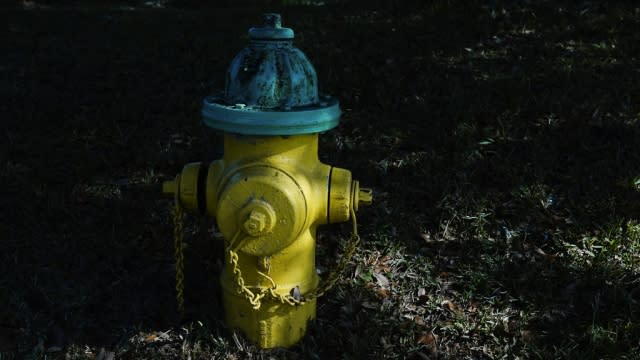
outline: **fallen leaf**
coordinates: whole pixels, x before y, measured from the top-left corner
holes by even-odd
[[[389,283],[390,283],[387,277],[380,273],[374,273],[373,275],[376,279],[380,287],[384,288],[388,287]]]
[[[144,341],[147,343],[149,343],[154,341],[159,337],[155,334],[150,334],[146,336],[145,335]]]
[[[457,312],[458,310],[458,306],[453,303],[453,302],[449,300],[446,300],[441,303],[441,304],[444,308],[452,312]]]
[[[420,233],[419,236],[421,239],[428,243],[434,242],[429,233]]]
[[[467,308],[467,311],[471,313],[476,313],[478,310],[479,304],[476,302],[474,301],[473,300]]]
[[[437,351],[437,337],[431,332],[425,332],[418,337],[417,342],[420,345],[425,345],[428,347],[429,351],[431,354],[435,354]]]
[[[549,254],[544,251],[538,247],[535,247],[535,251],[540,255],[541,255],[549,260],[556,260],[554,259],[558,256],[556,255]]]
[[[390,294],[391,294],[389,290],[384,288],[378,288],[376,294],[377,292],[378,297],[382,298],[386,298],[390,296]]]
[[[418,326],[422,326],[422,327],[426,326],[426,322],[425,322],[423,317],[419,316],[415,316],[413,320],[414,320],[414,323]]]

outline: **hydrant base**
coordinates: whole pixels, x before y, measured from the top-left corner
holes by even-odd
[[[316,318],[316,299],[311,300],[301,305],[293,306],[272,301],[263,301],[262,306],[259,311],[253,309],[244,298],[233,293],[225,291],[223,298],[226,322],[229,327],[238,329],[251,341],[266,349],[281,347],[289,347],[300,341],[305,334],[309,320]]]

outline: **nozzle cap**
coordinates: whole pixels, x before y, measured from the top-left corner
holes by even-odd
[[[174,195],[176,192],[178,188],[178,181],[179,180],[176,179],[172,180],[164,181],[162,186],[162,190],[163,194],[170,195]]]

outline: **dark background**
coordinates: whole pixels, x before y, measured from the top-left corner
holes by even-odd
[[[0,198],[0,354],[37,358],[103,358],[112,352],[119,358],[229,357],[356,358],[514,358],[632,358],[640,346],[640,242],[638,182],[640,154],[637,145],[640,110],[640,8],[634,1],[352,1],[322,3],[234,1],[218,2],[214,6],[195,1],[140,2],[23,1],[0,4]],[[213,241],[212,220],[187,219],[187,314],[182,321],[175,312],[173,242],[169,200],[160,195],[160,183],[176,175],[187,161],[209,161],[220,155],[220,135],[200,124],[201,99],[223,86],[226,66],[247,41],[246,31],[267,11],[281,12],[284,25],[296,30],[296,44],[317,68],[321,90],[339,97],[344,115],[340,126],[321,136],[321,160],[353,171],[355,177],[375,190],[375,205],[360,212],[360,230],[365,241],[340,284],[320,302],[317,319],[304,341],[291,350],[259,351],[222,324],[217,279],[222,261],[218,242]],[[319,238],[318,263],[330,267],[349,226],[326,228]],[[380,274],[392,281],[383,287]]]

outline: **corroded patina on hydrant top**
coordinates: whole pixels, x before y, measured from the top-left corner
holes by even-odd
[[[372,190],[360,188],[358,181],[353,180],[350,171],[321,163],[318,158],[318,133],[334,128],[339,123],[340,109],[337,99],[318,93],[317,76],[314,68],[304,54],[292,44],[294,36],[292,29],[282,27],[280,14],[265,14],[263,26],[249,29],[249,45],[234,58],[228,69],[224,92],[204,98],[202,111],[203,121],[209,127],[224,131],[224,157],[207,165],[203,163],[188,163],[174,181],[164,182],[163,191],[175,195],[176,202],[189,212],[213,216],[225,240],[225,265],[221,277],[226,322],[231,327],[240,329],[248,338],[264,348],[291,346],[303,337],[309,320],[316,316],[316,300],[331,284],[321,284],[315,265],[316,230],[319,225],[353,220],[355,230],[355,212],[360,204],[369,204],[372,200]],[[328,274],[326,282],[335,282],[336,275]]]

